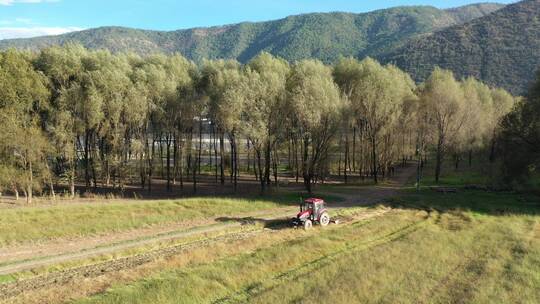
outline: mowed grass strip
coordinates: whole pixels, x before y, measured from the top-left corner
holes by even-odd
[[[247,212],[274,208],[282,205],[280,200],[213,198],[192,198],[187,199],[135,202],[126,203],[116,202],[107,204],[69,205],[60,205],[48,207],[32,207],[1,210],[0,215],[0,246],[48,240],[59,238],[65,238],[82,237],[147,227],[154,225],[170,223],[179,223],[197,219],[219,216],[228,216]]]
[[[317,229],[307,233],[300,231],[305,237],[280,243],[249,253],[237,255],[207,264],[165,271],[128,285],[118,285],[105,293],[79,303],[245,303],[458,303],[540,303],[540,225],[539,210],[534,201],[524,201],[520,195],[504,193],[461,192],[452,196],[423,191],[408,194],[395,203],[402,205],[405,210],[391,212],[379,218],[333,229]],[[426,211],[418,211],[415,206],[433,210],[426,221]]]
[[[119,286],[102,295],[81,301],[81,303],[197,303],[226,302],[239,298],[243,299],[243,295],[249,295],[251,290],[260,288],[266,284],[273,285],[276,280],[280,282],[282,278],[293,277],[296,272],[303,273],[310,264],[316,265],[327,256],[332,256],[361,248],[363,244],[367,246],[372,242],[425,219],[425,213],[418,215],[416,211],[399,211],[382,217],[377,220],[368,220],[337,228],[325,229],[315,229],[309,232],[297,231],[301,238],[275,244],[256,251],[226,258],[212,263],[164,272],[127,286]]]

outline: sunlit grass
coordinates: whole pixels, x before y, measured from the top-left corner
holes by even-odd
[[[0,211],[0,245],[47,240],[64,237],[80,237],[147,227],[154,225],[170,223],[179,223],[202,218],[233,215],[240,213],[273,208],[283,206],[284,199],[242,199],[220,198],[191,198],[187,199],[152,201],[144,201],[133,203],[116,202],[105,204],[78,204],[70,205],[66,204],[47,207],[34,207],[7,209]]]
[[[119,285],[105,293],[80,302],[85,303],[204,303],[212,302],[295,303],[438,303],[461,302],[488,303],[538,303],[540,299],[540,209],[538,197],[507,193],[493,193],[477,191],[462,191],[455,194],[442,194],[426,190],[417,193],[412,191],[389,203],[403,209],[369,221],[330,230],[314,230],[305,237],[274,244],[249,253],[237,254],[211,263],[163,271],[129,285]],[[428,213],[421,210],[432,210],[429,218],[424,220]]]

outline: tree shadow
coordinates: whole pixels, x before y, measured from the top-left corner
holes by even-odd
[[[473,190],[458,189],[456,192],[439,192],[428,189],[423,189],[417,192],[412,190],[404,192],[401,196],[389,199],[381,204],[395,208],[397,207],[402,208],[427,210],[425,211],[434,210],[440,213],[454,213],[457,211],[467,211],[478,214],[493,216],[536,216],[540,215],[540,196],[530,193],[524,193],[503,191],[497,192],[493,191]]]
[[[292,227],[290,218],[269,219],[252,217],[221,217],[216,219],[216,221],[221,222],[237,222],[243,225],[250,225],[261,224],[264,228],[274,230],[280,230],[290,228]]]

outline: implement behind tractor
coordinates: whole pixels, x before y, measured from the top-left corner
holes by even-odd
[[[296,227],[302,227],[307,230],[311,228],[315,222],[324,227],[328,225],[331,221],[330,217],[327,210],[326,205],[323,199],[317,198],[310,198],[303,201],[300,205],[300,211],[295,218],[292,219],[292,224]]]

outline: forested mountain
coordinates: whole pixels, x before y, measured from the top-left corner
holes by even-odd
[[[526,0],[508,6],[489,15],[458,26],[453,26],[426,36],[409,41],[406,45],[381,58],[385,62],[393,62],[413,75],[418,82],[427,78],[435,65],[454,71],[458,77],[473,76],[491,85],[503,87],[511,91],[515,94],[521,94],[525,92],[534,78],[535,72],[540,66],[540,0]]]
[[[504,5],[485,3],[444,10],[428,6],[400,7],[360,14],[344,13],[319,13],[291,16],[280,20],[255,23],[248,22],[218,27],[190,29],[166,32],[141,30],[117,27],[104,27],[61,35],[28,39],[16,39],[0,41],[0,48],[14,47],[28,49],[40,49],[51,45],[64,44],[71,41],[80,43],[87,48],[94,49],[106,48],[112,51],[131,51],[141,54],[160,52],[170,53],[179,52],[190,59],[197,60],[204,58],[235,58],[244,63],[263,50],[291,61],[306,58],[317,58],[327,62],[335,61],[340,55],[361,57],[368,56],[379,57],[389,51],[401,46],[412,37],[469,21],[500,9]]]

